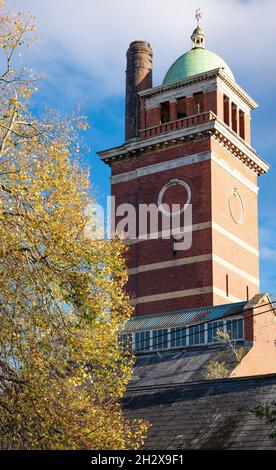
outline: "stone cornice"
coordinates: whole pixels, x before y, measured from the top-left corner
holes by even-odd
[[[248,105],[251,110],[257,109],[258,105],[254,99],[248,94],[246,93],[244,89],[230,78],[223,70],[224,69],[219,69],[219,73],[218,76],[234,93],[238,95],[240,99],[244,101],[246,105]]]
[[[212,79],[218,76],[218,71],[221,69],[216,69],[206,73],[200,74],[187,78],[180,80],[168,85],[161,85],[148,89],[139,92],[139,96],[146,98],[149,98],[155,95],[187,86],[194,85],[192,84]]]
[[[245,165],[249,167],[253,171],[259,175],[266,173],[270,167],[256,152],[252,147],[247,144],[233,131],[227,126],[221,120],[217,119],[215,125],[215,129],[213,135],[214,139],[220,143],[224,147],[229,151]]]
[[[179,145],[184,142],[196,140],[201,140],[205,138],[212,137],[223,146],[246,166],[259,175],[266,173],[269,169],[269,165],[261,159],[252,147],[247,144],[234,132],[230,128],[217,118],[216,119],[208,121],[196,126],[163,133],[159,135],[145,139],[137,139],[118,147],[113,148],[109,150],[98,152],[98,154],[105,163],[110,164],[114,161],[132,157],[137,157],[139,154],[149,152],[153,150],[159,150]]]
[[[219,78],[234,92],[238,95],[241,100],[245,102],[247,106],[251,109],[256,109],[258,105],[239,85],[228,76],[222,68],[218,68],[211,71],[200,74],[190,77],[184,79],[173,83],[168,85],[162,85],[149,89],[141,91],[139,95],[144,98],[148,98],[171,90],[175,90],[181,88],[185,86],[189,86],[199,82],[206,81],[215,78]]]
[[[121,146],[104,151],[97,152],[103,161],[107,163],[111,160],[115,160],[136,155],[142,152],[152,151],[154,149],[166,148],[169,146],[173,146],[187,140],[193,140],[196,135],[201,137],[207,132],[206,136],[212,134],[211,129],[214,126],[210,124],[214,121],[208,121],[202,124],[187,128],[168,132],[144,139],[138,138],[127,142]]]

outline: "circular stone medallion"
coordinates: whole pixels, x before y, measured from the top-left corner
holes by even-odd
[[[244,221],[244,216],[245,214],[243,202],[240,194],[237,188],[233,188],[229,195],[229,207],[231,216],[235,223],[239,225],[243,223]]]
[[[169,216],[175,216],[180,214],[184,212],[190,203],[191,199],[191,190],[189,185],[184,181],[177,179],[173,179],[167,183],[163,187],[160,192],[158,196],[158,205],[159,209],[164,215]],[[165,204],[170,207],[174,204],[179,204],[181,208],[177,211],[173,212],[168,210],[164,207],[164,203]]]

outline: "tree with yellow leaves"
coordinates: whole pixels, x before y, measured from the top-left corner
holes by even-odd
[[[16,51],[30,42],[34,33],[31,18],[9,13],[3,0],[0,0],[0,49],[1,53],[0,98],[0,449],[136,449],[141,445],[147,427],[143,422],[126,420],[121,409],[120,402],[131,375],[132,359],[122,348],[118,339],[118,331],[131,315],[131,308],[124,290],[127,275],[124,260],[124,246],[120,240],[90,240],[83,235],[87,220],[84,212],[91,201],[88,177],[78,162],[78,130],[87,127],[82,115],[63,119],[48,111],[41,122],[30,114],[28,102],[35,89],[36,80],[23,68],[19,70],[13,62]]]

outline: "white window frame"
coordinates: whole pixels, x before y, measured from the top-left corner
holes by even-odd
[[[179,326],[171,328],[167,328],[149,329],[140,331],[136,331],[132,333],[124,333],[132,336],[132,346],[134,351],[141,352],[146,352],[165,351],[195,346],[210,345],[218,344],[221,342],[217,341],[208,342],[208,333],[209,325],[213,325],[214,323],[223,322],[223,330],[227,333],[227,322],[235,320],[242,320],[242,338],[231,339],[231,341],[244,341],[244,317],[240,316],[238,317],[227,317],[223,319],[219,319],[204,323],[204,342],[196,344],[191,344],[190,337],[191,339],[191,328],[198,325],[183,326]],[[179,328],[186,328],[186,344],[181,346],[172,346],[171,343],[172,334],[172,329],[176,329]],[[168,342],[167,340],[168,347],[166,348],[161,347],[157,348],[154,348],[153,343],[153,332],[161,330],[167,330]],[[149,348],[143,349],[136,349],[135,334],[147,333],[148,331],[150,335],[149,338]],[[199,337],[201,336],[201,332],[199,330]]]

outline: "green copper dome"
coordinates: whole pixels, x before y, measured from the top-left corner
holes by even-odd
[[[175,61],[168,71],[163,82],[163,85],[167,85],[172,83],[195,75],[213,70],[219,68],[223,68],[225,72],[229,75],[232,80],[235,80],[232,72],[228,65],[216,54],[208,50],[203,47],[197,47],[192,49],[183,55]]]

